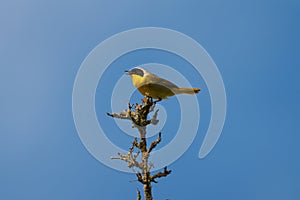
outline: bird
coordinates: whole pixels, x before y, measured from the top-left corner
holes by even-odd
[[[202,89],[198,88],[181,88],[176,85],[175,84],[152,73],[140,67],[135,67],[130,70],[125,70],[126,74],[131,76],[132,81],[133,85],[137,88],[140,93],[145,96],[149,96],[155,99],[168,99],[168,97],[179,94],[189,94],[191,95],[199,93],[199,91]]]

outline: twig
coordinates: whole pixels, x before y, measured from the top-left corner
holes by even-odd
[[[149,148],[147,152],[150,153],[157,145],[158,144],[161,142],[161,133],[160,131],[158,139],[156,141],[152,142],[150,147]]]
[[[137,187],[137,195],[138,195],[136,200],[141,200],[141,195],[139,189]]]
[[[164,171],[163,172],[159,172],[156,174],[150,177],[151,182],[153,182],[157,183],[158,182],[154,179],[158,178],[165,177],[171,173],[172,171],[171,170],[167,170],[167,167],[164,167]]]
[[[133,128],[137,128],[139,132],[140,136],[139,141],[135,137],[127,154],[121,154],[119,153],[117,157],[110,157],[113,159],[119,159],[124,161],[128,163],[128,167],[132,168],[136,167],[141,170],[136,172],[137,181],[141,182],[143,185],[145,200],[152,200],[152,189],[151,182],[158,182],[154,179],[165,177],[171,173],[171,170],[167,170],[167,167],[165,167],[163,172],[160,172],[152,176],[150,174],[150,170],[153,166],[153,163],[149,163],[149,158],[152,151],[162,140],[160,132],[158,138],[152,142],[149,148],[147,148],[146,131],[146,126],[150,124],[156,125],[160,121],[157,119],[158,113],[157,109],[154,114],[150,120],[147,120],[148,114],[154,111],[155,106],[157,102],[161,101],[161,99],[154,101],[149,95],[144,97],[141,104],[132,105],[128,102],[128,110],[123,110],[120,114],[114,113],[107,113],[108,116],[121,119],[128,119],[132,121]],[[139,190],[137,189],[138,196],[136,200],[141,200],[141,195]],[[140,153],[141,155],[141,161],[138,163],[137,159]],[[134,154],[134,148],[138,148],[138,152]]]
[[[140,152],[137,152],[134,154],[133,155],[134,147],[138,147],[137,139],[135,138],[133,142],[132,141],[132,145],[129,150],[127,154],[120,154],[119,152],[117,157],[112,156],[111,159],[117,159],[122,160],[128,163],[128,167],[130,168],[135,167],[140,168],[142,167],[138,161],[136,160]]]

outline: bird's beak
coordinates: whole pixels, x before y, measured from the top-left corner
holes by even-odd
[[[129,70],[125,70],[126,75],[131,75],[131,74]]]

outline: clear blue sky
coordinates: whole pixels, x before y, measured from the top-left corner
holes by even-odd
[[[119,172],[106,167],[89,154],[81,142],[76,131],[72,115],[72,90],[75,77],[81,63],[91,50],[102,41],[114,34],[132,28],[148,26],[155,26],[169,28],[185,33],[199,42],[210,54],[218,66],[223,78],[227,92],[228,108],[226,123],[221,138],[209,156],[202,160],[197,159],[199,148],[209,121],[209,96],[201,78],[196,76],[191,78],[191,83],[205,89],[198,97],[201,107],[203,123],[195,140],[187,152],[178,160],[169,167],[174,171],[168,178],[160,180],[154,187],[155,199],[203,199],[210,200],[229,199],[233,200],[300,199],[300,161],[299,157],[300,147],[299,123],[300,115],[300,86],[299,82],[300,64],[299,58],[300,46],[299,32],[300,4],[298,0],[276,1],[191,1],[187,3],[176,3],[172,1],[122,1],[112,3],[100,1],[40,1],[34,0],[22,1],[1,1],[0,12],[0,92],[0,199],[71,199],[136,199],[135,189],[140,184],[128,182],[135,179],[134,175]],[[158,62],[179,68],[180,60],[173,60],[172,56],[153,51],[133,54],[114,63],[112,75],[105,79],[108,88],[103,93],[103,97],[99,96],[100,83],[96,94],[97,108],[100,123],[107,124],[107,130],[112,133],[111,140],[126,149],[130,137],[123,135],[111,120],[102,115],[110,98],[109,93],[114,83],[127,67],[136,63]],[[162,133],[166,133],[164,144],[172,138],[173,128],[168,121]],[[188,70],[180,72],[188,76],[193,72]]]

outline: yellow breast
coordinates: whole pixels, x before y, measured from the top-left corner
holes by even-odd
[[[132,74],[131,76],[133,85],[137,88],[138,88],[142,85],[145,84],[146,80],[146,78],[144,77],[142,77],[138,75]]]

